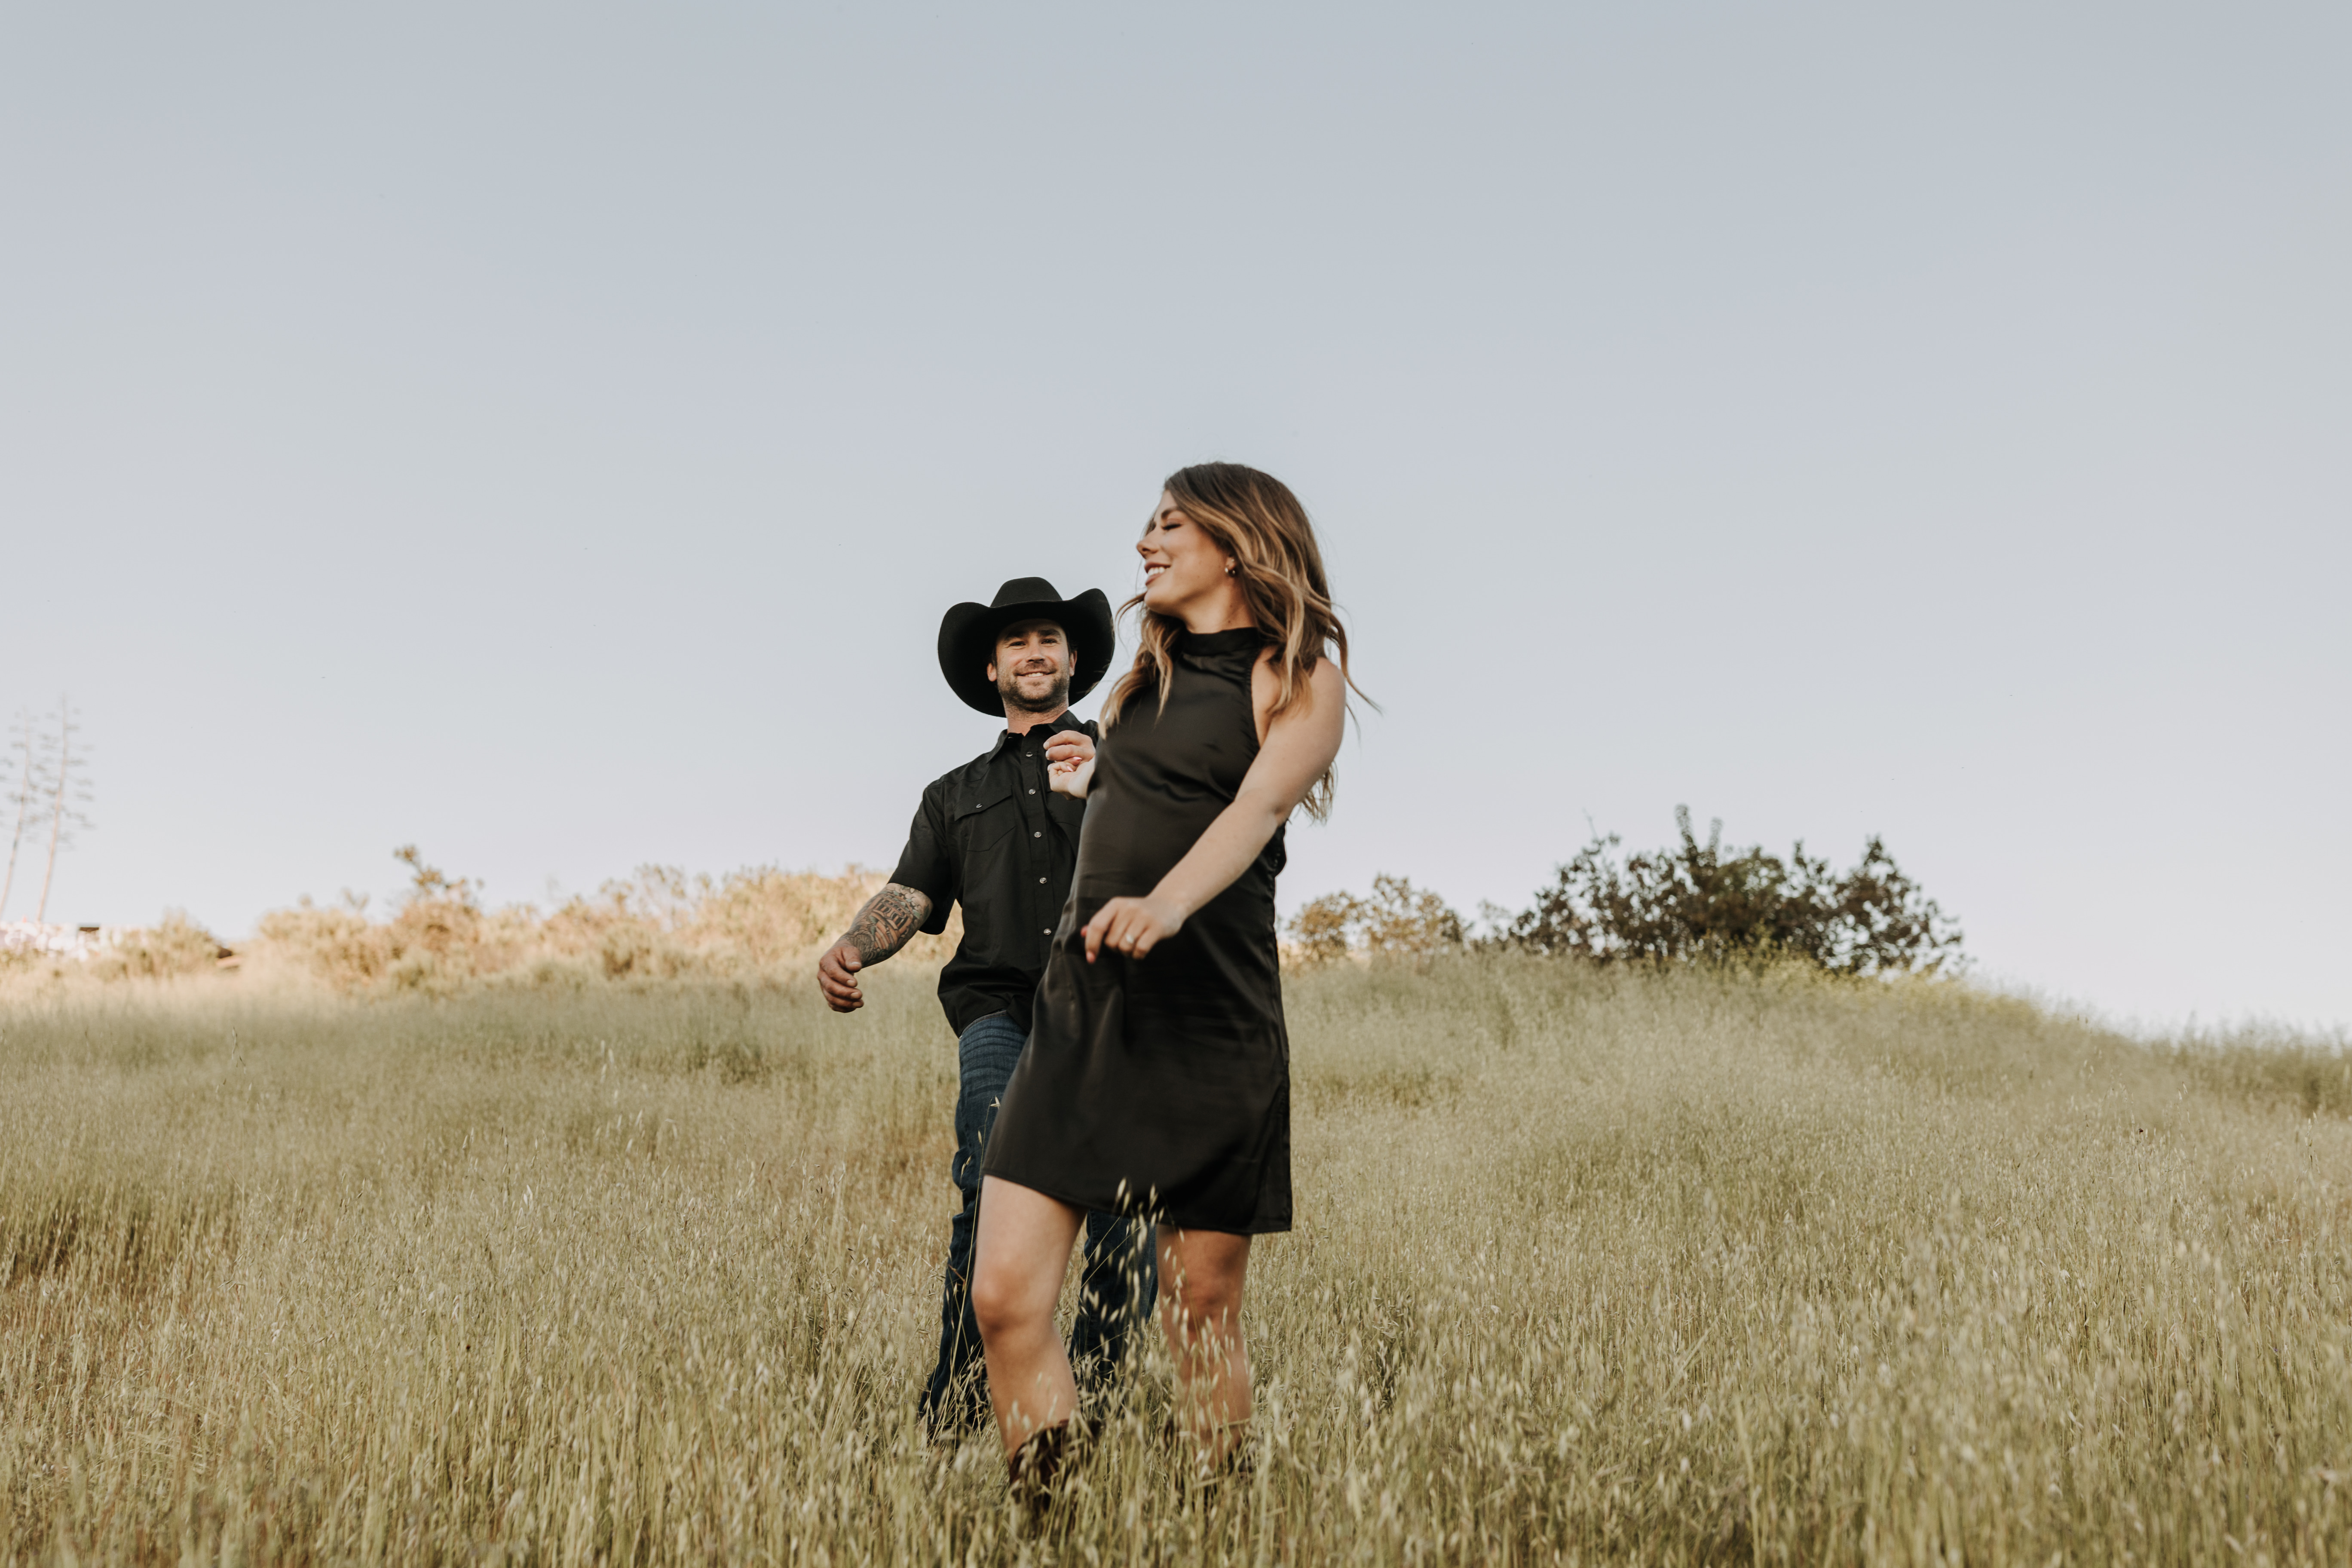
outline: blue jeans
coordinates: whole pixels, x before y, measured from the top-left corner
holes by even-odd
[[[970,1293],[984,1148],[1004,1090],[1027,1039],[1024,1032],[1003,1013],[972,1022],[959,1038],[960,1089],[954,1117],[957,1145],[950,1173],[964,1200],[952,1223],[943,1287],[938,1360],[921,1400],[923,1417],[936,1435],[955,1436],[979,1426],[987,1413],[980,1337],[971,1305]],[[1113,1380],[1124,1357],[1129,1329],[1149,1319],[1156,1300],[1156,1254],[1149,1224],[1125,1216],[1092,1212],[1086,1218],[1080,1295],[1068,1351],[1083,1395],[1096,1396]]]

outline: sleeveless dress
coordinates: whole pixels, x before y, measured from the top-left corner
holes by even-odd
[[[1139,962],[1105,949],[1088,964],[1081,933],[1102,904],[1112,897],[1147,895],[1233,799],[1258,752],[1250,676],[1265,645],[1255,627],[1202,636],[1181,633],[1171,653],[1175,670],[1164,711],[1155,684],[1139,689],[1097,752],[1073,881],[1036,999],[1031,1037],[1008,1085],[985,1156],[984,1172],[1087,1210],[1143,1213],[1177,1227],[1249,1235],[1288,1230],[1291,1221],[1288,1058],[1276,952],[1275,884],[1286,858],[1281,827],[1241,876]]]

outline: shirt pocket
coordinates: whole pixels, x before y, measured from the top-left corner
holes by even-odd
[[[961,868],[965,884],[986,878],[983,868],[971,865],[967,858],[997,850],[1004,845],[1018,824],[1018,813],[1009,786],[999,786],[972,793],[955,802],[950,816],[950,837],[960,858],[966,860]]]

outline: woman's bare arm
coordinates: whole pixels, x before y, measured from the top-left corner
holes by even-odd
[[[1104,945],[1139,959],[1180,928],[1188,917],[1236,881],[1334,761],[1345,731],[1345,686],[1337,664],[1324,658],[1308,679],[1308,700],[1267,722],[1260,751],[1234,798],[1147,897],[1108,900],[1088,922],[1084,934],[1089,963]],[[1263,709],[1267,692],[1253,689]]]

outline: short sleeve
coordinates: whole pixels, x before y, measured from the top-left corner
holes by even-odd
[[[956,891],[943,805],[936,784],[926,791],[910,827],[908,838],[889,881],[926,894],[931,907],[920,930],[935,935],[943,932]]]

